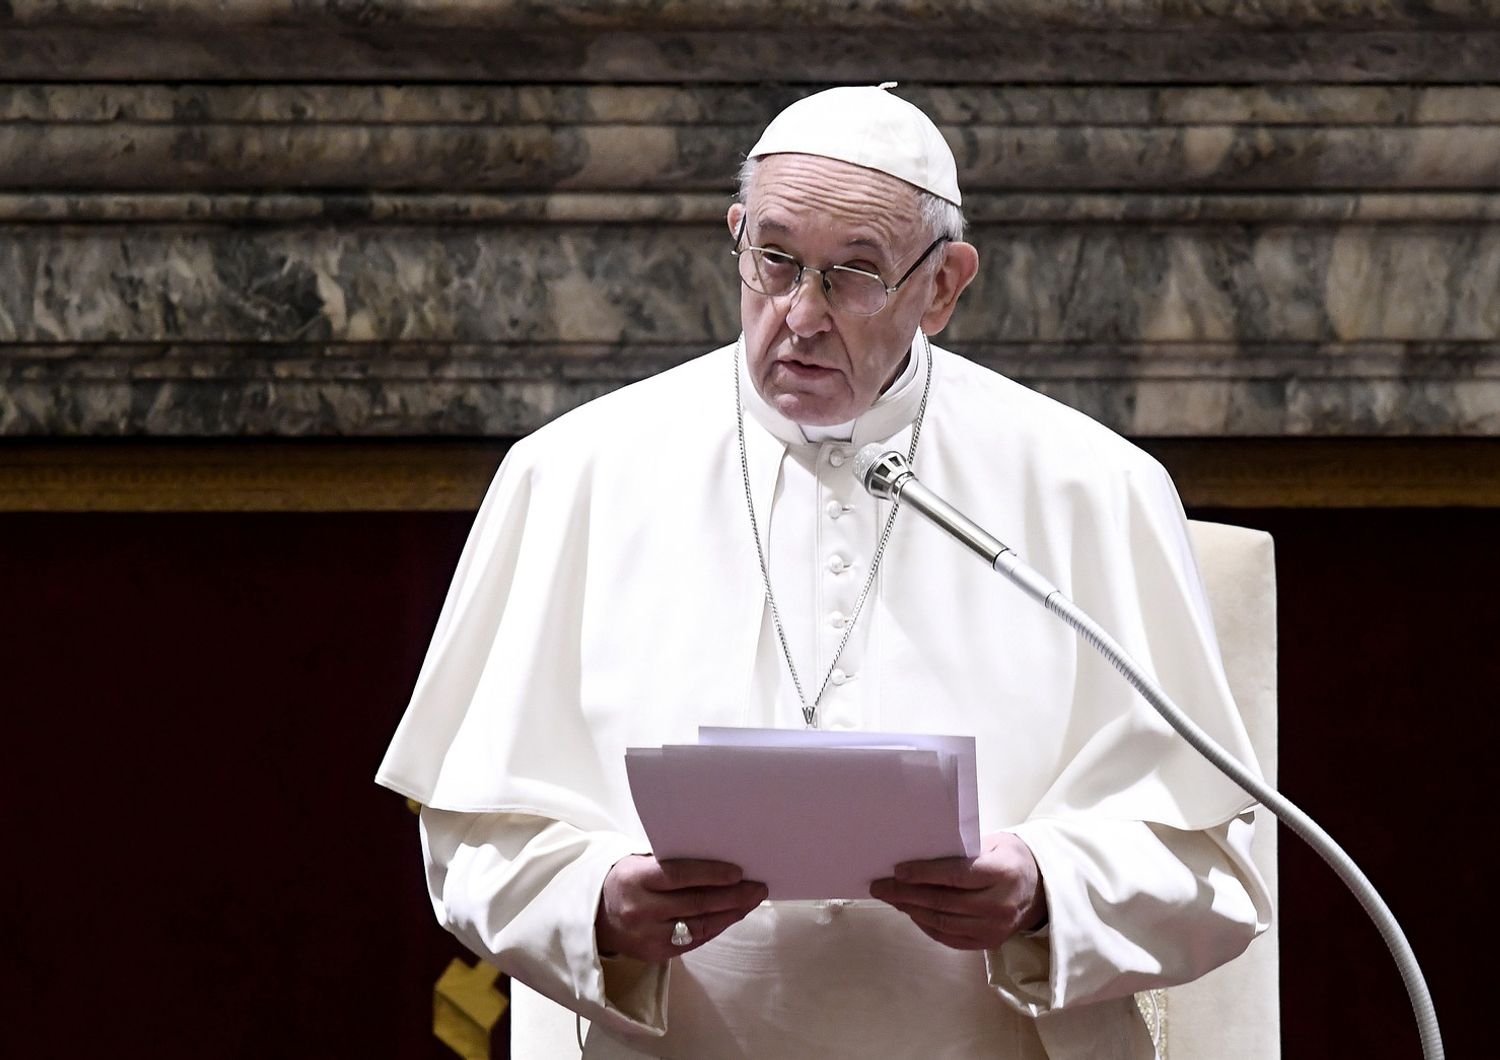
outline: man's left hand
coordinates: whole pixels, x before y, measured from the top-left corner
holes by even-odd
[[[894,877],[875,881],[870,888],[871,896],[889,904],[909,916],[925,934],[944,945],[961,950],[995,949],[1017,932],[1036,928],[1046,917],[1045,895],[1038,866],[1028,846],[1014,834],[999,831],[983,838],[978,858],[947,858],[897,864]]]

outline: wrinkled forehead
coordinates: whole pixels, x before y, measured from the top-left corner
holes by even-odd
[[[747,194],[748,223],[752,230],[824,230],[831,228],[872,231],[890,246],[903,241],[921,224],[921,195],[913,185],[884,173],[838,160],[803,154],[777,154],[760,157]]]

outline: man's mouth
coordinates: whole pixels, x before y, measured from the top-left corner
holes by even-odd
[[[809,378],[836,371],[830,367],[810,362],[790,358],[779,360],[778,364],[796,376]]]

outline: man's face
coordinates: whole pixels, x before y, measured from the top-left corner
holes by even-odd
[[[741,312],[750,378],[760,394],[791,421],[806,425],[830,425],[851,421],[867,410],[900,372],[919,324],[946,300],[948,304],[929,334],[942,327],[957,295],[925,262],[875,316],[859,316],[830,307],[816,273],[805,273],[798,288],[786,296],[768,297],[742,286]],[[843,265],[879,274],[890,285],[917,259],[932,238],[920,223],[918,192],[911,186],[886,174],[818,156],[781,154],[764,157],[758,167],[746,206],[732,205],[728,219],[732,233],[746,214],[745,244],[779,250],[812,267]],[[932,252],[941,259],[947,245]]]

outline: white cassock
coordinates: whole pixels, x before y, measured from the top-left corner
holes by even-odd
[[[748,520],[734,416],[735,347],[725,348],[583,406],[514,445],[491,486],[470,536],[410,704],[377,781],[420,802],[429,883],[439,920],[481,956],[593,1022],[586,1056],[693,1058],[1148,1058],[1153,1052],[1131,994],[1192,979],[1239,953],[1270,920],[1269,897],[1249,858],[1250,799],[1194,753],[1072,632],[910,512],[899,513],[877,579],[818,710],[824,728],[973,734],[977,742],[981,831],[1013,830],[1030,846],[1045,879],[1049,927],[988,952],[957,952],[930,940],[884,904],[767,903],[714,941],[663,966],[599,958],[593,924],[604,875],[625,854],[648,851],[622,763],[626,747],[695,742],[698,725],[801,727],[801,711],[771,622]],[[930,396],[914,466],[923,481],[1006,542],[1112,632],[1215,739],[1248,764],[1255,760],[1222,674],[1213,628],[1173,485],[1156,461],[1092,420],[949,352],[932,348]],[[758,396],[739,362],[750,482],[791,651],[809,696],[822,681],[865,578],[888,506],[865,493],[848,473],[854,451],[874,440],[906,452],[930,362],[920,335],[906,373],[853,427],[850,442],[813,443]]]

